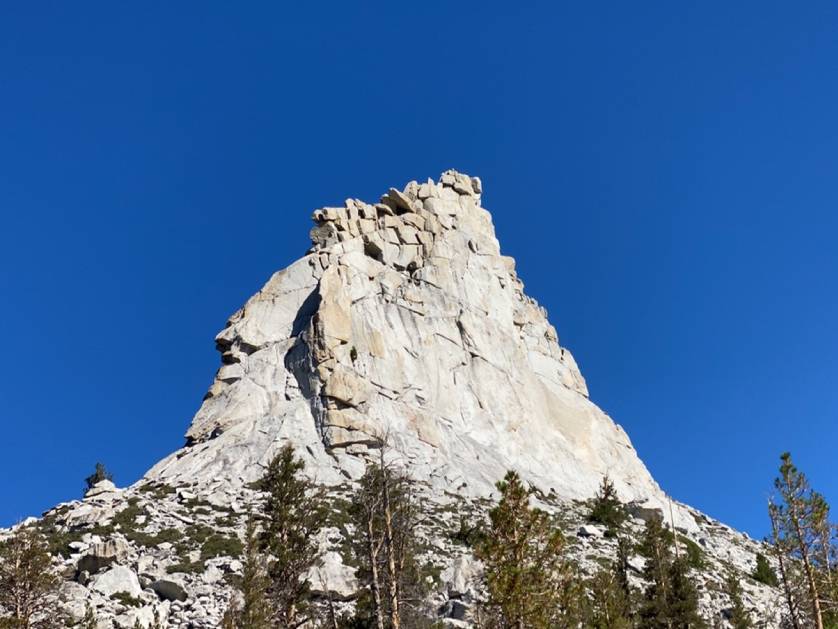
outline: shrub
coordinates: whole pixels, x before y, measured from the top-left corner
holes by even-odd
[[[767,559],[762,553],[758,553],[756,557],[756,565],[754,571],[751,575],[754,580],[763,584],[773,587],[778,586],[779,582],[776,573],[769,563]]]
[[[217,533],[210,536],[204,543],[201,549],[201,560],[205,561],[212,558],[221,556],[238,557],[242,555],[243,551],[243,545],[237,537],[228,537]]]
[[[142,607],[144,603],[141,599],[137,598],[126,592],[117,592],[112,594],[110,598],[118,601],[124,605],[128,607]]]

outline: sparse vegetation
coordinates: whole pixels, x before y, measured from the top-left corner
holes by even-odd
[[[201,561],[205,561],[214,557],[227,556],[235,558],[241,556],[244,549],[242,544],[238,537],[228,536],[218,533],[214,533],[208,537],[201,547]]]
[[[110,596],[114,600],[116,600],[127,607],[142,607],[144,604],[142,600],[126,592],[117,592]]]
[[[192,561],[183,561],[167,567],[166,571],[170,574],[180,573],[191,574],[198,574],[204,571],[204,563],[201,561],[190,562]]]
[[[104,464],[97,462],[95,465],[95,470],[91,475],[85,478],[85,491],[89,491],[91,489],[98,483],[104,480],[113,481],[113,476],[106,468]]]
[[[11,537],[0,543],[0,626],[18,629],[26,629],[44,626],[58,617],[54,596],[59,584],[59,580],[54,569],[46,540],[36,527],[28,526],[19,528]]]

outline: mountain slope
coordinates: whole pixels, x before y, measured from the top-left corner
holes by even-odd
[[[474,595],[469,554],[450,540],[461,513],[484,512],[497,480],[510,468],[540,489],[545,508],[563,513],[572,535],[584,520],[583,505],[607,473],[636,517],[630,528],[637,533],[650,513],[664,514],[708,559],[702,600],[707,614],[717,617],[727,602],[718,594],[723,562],[731,562],[742,572],[749,571],[760,545],[686,506],[669,500],[643,465],[624,431],[589,399],[584,378],[541,307],[525,293],[512,259],[501,254],[489,213],[481,207],[481,180],[448,170],[438,182],[410,183],[402,190],[390,189],[376,205],[348,198],[343,207],[316,210],[308,254],[276,275],[231,318],[215,339],[223,362],[186,434],[186,444],[153,467],[137,485],[122,491],[105,483],[80,501],[60,505],[46,514],[42,524],[65,557],[67,608],[77,616],[88,600],[119,627],[146,624],[156,608],[171,626],[216,627],[230,594],[229,578],[242,569],[237,559],[246,509],[258,498],[249,487],[284,443],[292,443],[311,477],[328,486],[336,504],[346,497],[384,436],[421,491],[426,509],[436,514],[435,525],[420,532],[434,549],[425,559],[441,572],[435,601],[450,625],[462,624],[462,611]],[[350,601],[357,587],[350,559],[340,553],[348,533],[337,519],[323,530],[324,568],[314,587]],[[577,552],[583,569],[611,553],[613,541],[585,533],[579,537]],[[745,598],[763,614],[775,596],[769,589],[749,582]],[[116,580],[138,597],[135,610],[112,599]]]

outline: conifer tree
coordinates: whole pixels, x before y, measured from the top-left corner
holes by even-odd
[[[270,463],[265,474],[256,486],[267,494],[261,516],[262,531],[259,535],[259,549],[269,556],[267,571],[270,582],[268,590],[275,622],[279,627],[292,629],[308,622],[310,583],[304,576],[315,565],[319,555],[317,534],[323,522],[324,513],[322,493],[314,484],[302,475],[304,463],[295,457],[292,446],[288,443]]]
[[[829,621],[831,601],[825,597],[831,594],[834,566],[832,559],[834,551],[832,536],[833,530],[829,522],[829,508],[823,496],[812,490],[806,477],[794,464],[789,453],[783,453],[778,475],[774,482],[775,496],[769,503],[769,514],[772,524],[773,543],[778,558],[791,625],[798,626],[808,623],[817,629],[824,629],[826,617]]]
[[[643,600],[638,613],[641,626],[645,629],[696,629],[705,625],[698,613],[698,599],[697,592],[689,577],[689,566],[686,557],[674,557],[672,550],[673,534],[665,528],[661,516],[649,518],[646,524],[643,538],[639,546],[640,553],[646,560],[643,575],[648,584],[643,595]]]
[[[86,492],[93,488],[96,484],[104,480],[113,481],[113,476],[102,463],[98,462],[95,465],[95,470],[91,475],[85,478]]]
[[[426,588],[422,581],[416,558],[417,549],[416,528],[419,522],[419,508],[412,489],[413,483],[408,475],[385,458],[388,447],[386,437],[379,440],[379,460],[377,464],[370,464],[359,483],[350,513],[359,534],[355,550],[361,564],[359,576],[369,592],[356,613],[356,622],[365,618],[372,627],[395,629],[428,625],[422,606]]]
[[[705,624],[698,611],[698,594],[694,584],[690,577],[688,559],[683,556],[676,558],[669,566],[669,580],[670,586],[668,594],[668,627],[675,629],[696,629],[705,627]]]
[[[643,577],[648,583],[643,596],[643,601],[639,611],[639,616],[648,627],[660,627],[669,628],[668,607],[669,590],[670,586],[668,577],[669,567],[673,560],[662,518],[658,516],[650,518],[646,523],[644,533],[638,549],[640,553],[646,560],[643,572]]]
[[[552,525],[547,514],[528,505],[533,491],[526,487],[516,472],[510,470],[497,486],[501,494],[500,503],[490,511],[490,525],[485,537],[477,547],[477,556],[485,564],[486,582],[489,598],[486,609],[490,623],[504,629],[543,629],[575,625],[573,618],[579,611],[581,594],[571,565],[565,557],[566,545],[564,537],[559,529]]]
[[[600,567],[593,577],[587,581],[586,586],[588,598],[585,616],[585,629],[629,629],[633,626],[631,618],[631,602],[629,596],[621,585],[620,566],[616,563],[610,568]]]
[[[632,543],[625,537],[620,537],[618,541],[616,559],[614,567],[616,585],[620,590],[622,599],[626,605],[626,616],[631,619],[634,615],[635,601],[635,594],[629,580],[629,558],[633,548]]]
[[[265,563],[265,558],[259,550],[259,540],[254,517],[250,515],[247,522],[245,552],[241,590],[242,604],[235,595],[231,600],[222,621],[223,629],[270,629],[273,613],[268,595],[271,584],[266,572]]]
[[[740,581],[732,566],[728,566],[725,578],[725,587],[731,603],[730,614],[729,621],[733,629],[750,629],[753,625],[750,615],[745,608],[742,598],[742,590]]]
[[[365,472],[354,495],[350,513],[358,533],[357,542],[359,546],[355,552],[361,560],[360,580],[366,584],[368,591],[368,598],[358,603],[356,617],[368,616],[368,623],[378,629],[385,629],[385,614],[382,598],[381,558],[384,541],[380,525],[380,516],[382,499],[380,489],[380,468],[370,465]]]
[[[778,586],[779,582],[776,574],[767,559],[762,553],[758,553],[756,557],[756,564],[753,573],[751,574],[752,578],[759,582],[772,587]]]
[[[606,526],[608,530],[611,534],[615,534],[625,521],[628,515],[624,506],[618,498],[615,486],[607,474],[602,479],[599,490],[591,502],[591,508],[588,517],[589,521]]]
[[[0,626],[11,627],[18,629],[38,629],[52,626],[57,617],[56,594],[59,583],[46,543],[41,534],[33,527],[20,526],[11,537],[0,543]]]

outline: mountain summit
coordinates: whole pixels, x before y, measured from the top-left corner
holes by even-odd
[[[581,571],[589,573],[615,555],[617,542],[587,522],[586,504],[607,474],[631,515],[624,534],[637,540],[647,520],[661,516],[677,530],[677,541],[700,572],[701,606],[707,616],[722,619],[727,600],[720,596],[728,569],[750,574],[762,545],[664,494],[635,452],[626,433],[589,399],[587,386],[571,353],[562,347],[544,309],[525,293],[513,259],[502,255],[489,212],[481,206],[482,183],[478,178],[447,170],[438,180],[389,190],[375,205],[348,198],[342,206],[315,210],[307,255],[277,273],[233,316],[216,338],[222,364],[187,432],[185,445],[158,463],[134,486],[120,490],[104,479],[79,500],[65,503],[45,513],[38,524],[66,568],[61,594],[66,612],[80,620],[90,604],[109,627],[152,626],[156,614],[170,627],[218,627],[241,569],[242,540],[248,511],[261,500],[253,484],[288,443],[305,464],[305,473],[324,488],[332,502],[332,515],[322,530],[320,567],[310,578],[314,592],[351,610],[360,588],[350,548],[356,532],[344,517],[353,489],[386,440],[388,456],[408,473],[427,515],[418,533],[425,542],[423,560],[432,570],[433,607],[445,627],[471,627],[469,606],[480,599],[479,566],[456,538],[465,516],[484,518],[497,482],[510,469],[535,488],[540,506],[560,516]],[[753,582],[742,595],[771,627],[770,602],[776,598],[768,587]],[[643,559],[630,557],[631,579],[642,580]]]
[[[172,482],[197,479],[220,484],[253,481],[285,440],[294,441],[322,482],[335,483],[359,477],[376,438],[387,433],[394,446],[409,462],[413,475],[442,489],[475,495],[488,494],[507,469],[514,469],[543,490],[567,499],[592,496],[604,474],[610,474],[624,500],[663,499],[662,493],[638,457],[625,432],[589,400],[587,387],[571,353],[561,345],[544,309],[526,295],[512,258],[502,255],[489,212],[481,207],[481,179],[447,170],[438,182],[410,183],[402,191],[391,189],[374,205],[353,199],[314,212],[309,254],[278,273],[234,315],[216,339],[223,363],[188,431],[186,446],[154,467],[148,477]]]

